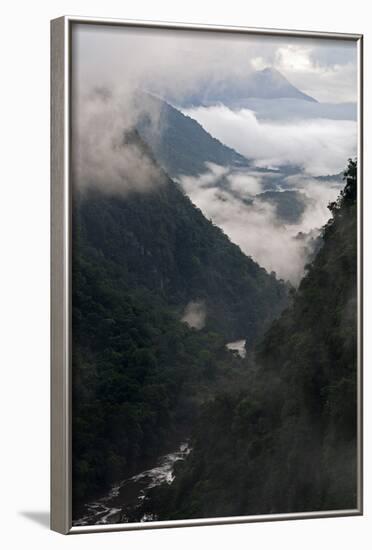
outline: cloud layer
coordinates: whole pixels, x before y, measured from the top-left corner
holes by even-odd
[[[222,105],[217,106],[201,107],[185,110],[184,113],[195,119],[210,133],[224,143],[254,161],[257,166],[269,166],[278,167],[288,164],[301,166],[307,174],[315,175],[325,175],[339,173],[343,168],[347,159],[356,154],[357,128],[355,121],[345,120],[313,119],[290,121],[280,121],[258,120],[253,111],[246,109],[234,110]]]
[[[248,173],[245,181],[242,175],[238,175],[238,185],[235,185],[235,174],[224,168],[223,176],[231,181],[231,190],[240,192],[238,196],[221,187],[221,168],[210,164],[205,172],[198,177],[182,176],[179,181],[195,205],[200,208],[206,217],[222,228],[232,241],[239,245],[242,250],[270,272],[274,271],[282,278],[296,285],[302,277],[312,246],[312,240],[319,234],[319,230],[331,216],[327,205],[337,197],[342,183],[336,183],[330,186],[313,179],[299,176],[287,179],[287,187],[299,190],[310,199],[306,204],[306,208],[299,222],[294,224],[283,224],[278,218],[275,206],[256,197],[256,193],[260,188],[260,176]]]
[[[204,302],[200,301],[190,301],[185,308],[182,316],[181,321],[187,324],[191,328],[193,328],[197,330],[201,330],[205,325],[207,312]]]
[[[73,146],[72,160],[74,184],[81,190],[95,187],[107,193],[116,193],[125,194],[130,191],[145,192],[162,183],[164,179],[163,174],[144,150],[135,129],[138,118],[145,112],[156,122],[158,115],[155,105],[138,106],[135,94],[130,90],[121,90],[120,94],[116,95],[104,89],[99,89],[89,93],[78,95],[74,103]]]
[[[136,99],[136,89],[155,91],[162,97],[174,98],[174,104],[182,104],[183,96],[199,92],[207,82],[242,82],[250,72],[270,66],[279,69],[297,88],[319,100],[339,105],[308,104],[303,114],[301,105],[276,102],[257,107],[232,109],[222,105],[215,105],[188,110],[187,114],[201,123],[212,135],[250,159],[256,167],[298,165],[306,175],[287,178],[285,186],[291,189],[299,189],[310,199],[299,223],[285,225],[278,218],[275,206],[256,197],[266,189],[261,174],[253,169],[239,171],[215,165],[206,165],[206,170],[197,177],[179,175],[179,181],[193,202],[218,225],[247,253],[269,271],[274,270],[282,277],[296,283],[302,275],[314,229],[322,226],[329,217],[327,203],[335,198],[341,186],[322,183],[309,176],[334,174],[342,171],[348,157],[356,154],[357,134],[354,108],[339,103],[356,101],[356,46],[350,42],[207,32],[112,27],[92,25],[73,25],[73,179],[81,190],[97,186],[104,191],[125,194],[132,191],[144,192],[163,182],[162,173],[151,160],[136,137],[135,126],[144,113],[150,117],[152,126],[160,131],[158,113],[154,107]],[[203,305],[193,301],[184,312],[184,321],[203,325]]]

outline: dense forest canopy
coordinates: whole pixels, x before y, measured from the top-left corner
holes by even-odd
[[[179,31],[74,25],[71,100],[71,230],[72,494],[73,526],[270,514],[356,510],[359,503],[357,435],[358,413],[358,267],[357,162],[351,158],[343,174],[344,161],[358,151],[358,51],[355,43],[319,39],[304,46],[280,37]]]
[[[163,182],[146,192],[108,193],[96,188],[80,191],[76,187],[73,199],[73,394],[73,469],[74,499],[77,503],[109,487],[110,483],[134,471],[150,457],[155,456],[170,443],[175,433],[189,430],[200,403],[212,396],[215,386],[240,385],[240,376],[246,376],[240,361],[225,349],[227,340],[245,337],[250,346],[287,304],[288,287],[259,266],[235,245],[195,207],[178,186],[163,173]],[[185,307],[194,302],[201,304],[205,314],[205,320],[198,331],[183,322]],[[128,139],[137,144],[143,155],[156,165],[148,149],[135,131]]]
[[[159,519],[174,519],[255,514],[355,509],[357,505],[356,485],[357,387],[357,195],[356,162],[350,159],[345,175],[346,185],[338,200],[329,206],[332,216],[323,230],[323,244],[293,297],[293,302],[271,326],[257,347],[255,362],[246,386],[236,391],[222,391],[204,405],[193,435],[193,451],[187,461],[179,466],[175,481],[171,486],[155,489],[145,505],[159,511]]]
[[[134,130],[124,139],[137,147],[161,180],[144,192],[131,191],[124,194],[92,187],[83,191],[75,188],[73,200],[73,476],[75,517],[84,502],[108,489],[114,483],[134,473],[181,438],[190,438],[192,451],[187,461],[176,465],[176,481],[151,490],[131,519],[137,522],[139,514],[156,512],[157,519],[172,519],[351,508],[356,507],[356,400],[357,322],[356,313],[357,261],[356,162],[351,159],[344,175],[345,186],[338,200],[329,205],[332,217],[323,229],[319,249],[298,289],[288,297],[289,287],[249,258],[196,208],[178,185],[160,169],[147,145]],[[227,350],[227,342],[244,338],[249,353],[244,357]],[[190,312],[202,312],[199,322],[189,322]]]

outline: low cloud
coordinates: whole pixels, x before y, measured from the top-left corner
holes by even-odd
[[[302,216],[300,224],[294,226],[294,230],[306,233],[310,232],[315,228],[321,228],[327,221],[331,215],[327,205],[336,199],[344,185],[343,179],[332,182],[320,182],[314,178],[298,175],[287,177],[286,183],[289,187],[294,190],[298,189],[310,199],[309,205]]]
[[[248,198],[255,195],[261,193],[263,189],[261,180],[262,180],[261,176],[255,175],[250,173],[235,171],[230,173],[227,178],[230,184],[231,190],[239,194],[243,198],[247,197]]]
[[[206,311],[205,303],[202,301],[190,301],[185,308],[182,316],[181,321],[187,324],[191,328],[193,328],[197,330],[201,330],[205,325],[207,312]]]
[[[274,205],[254,196],[254,191],[260,190],[260,175],[254,176],[249,172],[246,181],[246,189],[242,175],[238,177],[239,186],[234,185],[234,173],[227,174],[225,169],[223,180],[219,177],[215,166],[209,166],[206,171],[198,177],[182,176],[179,181],[194,204],[201,209],[205,216],[222,229],[234,243],[238,244],[244,253],[250,256],[269,272],[275,271],[279,277],[291,281],[295,286],[304,275],[304,267],[308,260],[314,239],[319,233],[320,229],[331,216],[327,207],[328,203],[336,198],[341,186],[341,182],[331,185],[322,183],[312,178],[296,176],[287,179],[285,188],[299,191],[309,199],[305,205],[305,210],[298,223],[286,224],[279,219]],[[232,184],[230,189],[224,185],[224,181],[231,179]],[[255,179],[253,186],[251,180]]]
[[[290,121],[291,122],[279,121],[258,120],[254,112],[248,109],[233,110],[225,106],[200,107],[184,110],[185,114],[195,119],[210,133],[224,143],[255,162],[256,166],[262,167],[267,166],[279,167],[288,164],[301,166],[307,174],[316,176],[339,173],[345,165],[345,159],[356,155],[357,131],[356,121],[346,120],[313,119]]]
[[[356,121],[358,112],[357,103],[319,103],[293,98],[267,99],[252,98],[245,98],[229,102],[225,105],[235,110],[247,109],[254,112],[255,116],[259,121],[263,120],[271,122],[281,121],[281,124],[301,121],[321,119],[334,120],[349,120]],[[209,105],[215,105],[215,102]]]
[[[248,255],[269,271],[275,271],[279,276],[296,284],[302,276],[309,252],[308,245],[316,228],[320,228],[329,218],[328,203],[336,198],[342,183],[321,183],[313,178],[300,175],[288,177],[280,183],[286,189],[299,191],[310,199],[299,222],[286,224],[278,217],[275,205],[258,197],[267,189],[267,182],[272,176],[275,189],[275,173],[263,173],[253,167],[247,170],[207,163],[205,171],[196,177],[180,176],[179,182],[196,206],[217,225]],[[79,95],[74,106],[73,141],[73,182],[81,190],[98,188],[104,192],[125,195],[131,192],[146,192],[165,182],[164,174],[153,160],[135,130],[137,123],[144,115],[150,118],[152,127],[156,129],[159,125],[158,102],[146,101],[146,95],[142,94],[140,102],[135,91],[128,89],[113,93],[101,90]],[[276,126],[276,134],[270,136],[267,127],[264,131],[251,112],[237,113],[225,108],[204,109],[208,116],[212,111],[219,126],[233,138],[235,132],[240,135],[239,142],[244,145],[247,141],[255,150],[257,163],[281,164],[285,158],[279,147],[289,147],[278,130],[285,126]],[[182,320],[195,328],[203,328],[205,321],[205,306],[199,302],[191,302],[186,308]],[[263,157],[268,145],[265,140],[277,146],[271,149],[279,155],[268,158]],[[291,152],[290,160],[295,163],[302,151],[301,143]],[[348,156],[341,146],[339,154],[344,159]],[[331,154],[335,145],[332,141],[332,149],[327,149],[323,156]],[[295,143],[294,130],[291,126],[291,143]],[[323,173],[332,173],[329,163]],[[222,112],[222,120],[217,115]],[[217,132],[211,131],[221,139]],[[317,156],[314,152],[314,163]]]
[[[136,94],[132,91],[127,89],[112,93],[104,89],[97,89],[87,93],[81,93],[75,97],[74,108],[72,147],[72,156],[73,178],[74,183],[81,191],[90,188],[98,188],[104,192],[111,193],[126,194],[131,191],[142,192],[147,191],[160,184],[164,179],[163,174],[148,154],[135,129],[138,119],[145,112],[151,117],[155,126],[158,114],[154,108],[154,104],[144,105],[139,109]]]

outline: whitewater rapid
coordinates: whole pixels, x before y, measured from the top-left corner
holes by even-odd
[[[179,446],[176,451],[167,454],[160,457],[156,465],[152,468],[148,469],[122,481],[111,489],[107,495],[99,499],[84,506],[84,514],[77,520],[72,521],[74,526],[105,524],[116,523],[122,523],[130,521],[128,516],[138,513],[138,521],[144,522],[156,520],[156,514],[145,513],[141,514],[141,506],[149,490],[164,484],[171,484],[175,478],[174,471],[175,464],[181,460],[185,460],[191,451],[191,449],[188,442],[182,442]]]

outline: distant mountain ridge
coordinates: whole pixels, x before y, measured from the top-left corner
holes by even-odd
[[[310,102],[317,103],[316,99],[300,90],[296,87],[280,72],[276,68],[267,67],[267,68],[249,73],[243,77],[226,78],[218,80],[207,80],[200,85],[198,92],[185,95],[181,101],[177,98],[171,96],[167,98],[170,102],[182,107],[186,107],[215,104],[220,102],[226,105],[230,105],[235,102],[250,98],[261,99],[298,99]]]
[[[242,98],[229,102],[228,107],[235,110],[246,109],[254,111],[256,118],[261,121],[269,120],[272,121],[289,121],[311,119],[348,120],[354,121],[357,120],[357,104],[352,102],[346,103],[329,103],[306,101],[298,97],[284,98],[275,98],[271,99],[265,98],[250,98]]]
[[[273,68],[266,68],[251,75],[246,82],[245,91],[246,97],[259,97],[267,99],[280,98],[297,98],[312,102],[317,102],[317,100],[301,91],[289,82],[290,81],[277,70]]]
[[[179,111],[164,100],[147,93],[139,92],[136,97],[139,105],[144,106],[143,113],[137,125],[137,129],[141,137],[151,148],[156,159],[171,177],[175,177],[181,174],[197,175],[205,171],[207,162],[225,166],[241,167],[250,165],[248,159],[209,134],[197,121]],[[148,113],[155,109],[159,117],[154,125]]]

